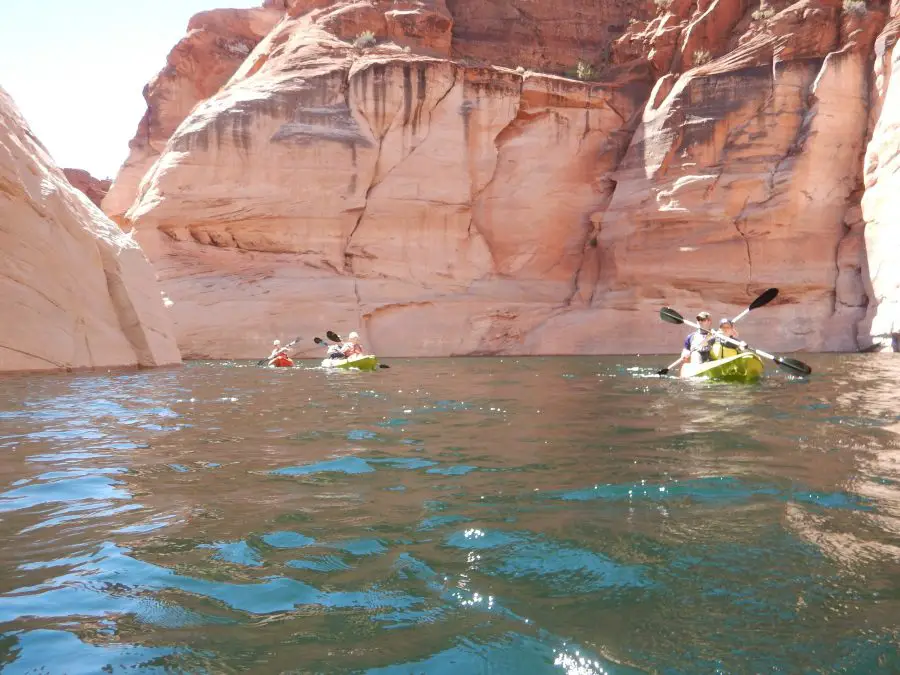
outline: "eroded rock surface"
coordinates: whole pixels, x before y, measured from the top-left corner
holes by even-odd
[[[461,0],[382,1],[272,0],[264,11],[281,17],[217,92],[197,104],[170,135],[121,222],[134,227],[173,300],[178,336],[186,356],[253,357],[275,335],[295,335],[360,329],[367,346],[386,356],[491,353],[598,353],[674,351],[684,332],[660,322],[656,314],[661,305],[734,316],[766,286],[781,288],[778,301],[744,320],[742,336],[771,350],[855,350],[897,332],[896,240],[888,215],[894,174],[891,73],[894,21],[885,3],[872,2],[861,12],[837,0],[766,2],[709,0],[662,3],[565,3],[541,14],[534,3]],[[560,71],[581,60],[583,81],[527,68]],[[591,11],[592,36],[580,35]]]
[[[854,250],[864,249],[865,255],[861,263],[867,265],[863,277],[867,288],[856,289],[858,293],[868,295],[867,313],[861,325],[861,346],[900,351],[900,246],[900,222],[897,217],[900,200],[900,99],[900,81],[892,74],[900,58],[900,51],[896,47],[897,38],[900,33],[900,9],[893,9],[891,20],[878,38],[875,47],[874,107],[877,113],[872,138],[865,155],[865,192],[862,202],[862,221],[855,228]]]
[[[87,171],[81,169],[65,168],[62,171],[71,184],[85,194],[95,205],[99,207],[103,199],[108,192],[112,182],[110,179],[98,179],[93,176]]]
[[[252,50],[283,15],[278,9],[253,9],[219,9],[197,14],[190,20],[187,35],[172,49],[161,72],[145,86],[143,93],[148,107],[129,146],[129,154],[102,203],[103,211],[116,222],[124,224],[123,215],[135,199],[140,181],[163,151],[169,138],[198,102],[205,100],[219,90],[237,70]]]
[[[4,325],[0,346],[0,371],[21,371],[134,366],[156,366],[180,363],[180,357],[174,337],[171,318],[165,309],[150,265],[131,236],[125,234],[65,178],[29,129],[9,96],[0,88],[0,295],[0,314]]]

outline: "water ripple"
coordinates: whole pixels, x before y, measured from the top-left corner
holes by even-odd
[[[900,565],[900,361],[880,356],[807,355],[815,374],[797,381],[773,372],[757,386],[731,387],[655,376],[666,360],[653,357],[390,359],[391,370],[337,376],[311,366],[280,372],[237,362],[191,363],[177,370],[7,378],[0,411],[0,514],[0,665],[5,673],[48,672],[172,672],[409,672],[620,673],[900,672],[897,625]]]

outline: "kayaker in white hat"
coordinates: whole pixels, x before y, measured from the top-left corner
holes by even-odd
[[[710,349],[710,357],[714,360],[725,358],[736,355],[745,350],[747,346],[746,342],[741,341],[739,347],[720,338],[716,338]],[[724,316],[719,323],[719,332],[720,332],[736,340],[738,339],[738,333],[732,321]]]
[[[689,334],[685,339],[681,355],[683,363],[703,363],[710,360],[710,352],[715,336],[708,332],[712,327],[712,322],[710,313],[706,311],[702,311],[695,316],[700,327],[701,328]]]
[[[364,352],[358,333],[354,331],[349,334],[347,341],[341,345],[341,353],[347,358],[353,355],[362,355]]]
[[[289,345],[283,348],[279,339],[275,339],[273,342],[273,350],[270,355],[269,359],[272,365],[279,367],[292,366],[293,362],[287,355]]]
[[[286,352],[286,349],[281,347],[281,343],[279,339],[275,339],[273,342],[273,349],[269,357],[269,360],[273,358],[278,354],[282,352]]]

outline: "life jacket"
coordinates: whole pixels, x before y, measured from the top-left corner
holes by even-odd
[[[726,358],[737,355],[741,352],[732,346],[724,343],[717,339],[715,343],[711,346],[710,355],[711,359],[717,360]]]
[[[360,355],[364,354],[362,345],[358,344],[348,343],[349,349],[344,353],[346,357],[350,357],[350,356],[359,354]]]
[[[293,361],[288,357],[284,354],[279,354],[273,362],[273,365],[277,367],[289,367],[293,366]]]

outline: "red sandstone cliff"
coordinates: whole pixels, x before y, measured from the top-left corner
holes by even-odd
[[[261,10],[233,10],[231,23],[214,22],[216,38],[170,54],[168,65],[146,92],[149,108],[128,159],[103,208],[136,233],[171,293],[180,346],[187,356],[240,357],[255,355],[271,335],[359,327],[366,343],[384,355],[673,351],[681,333],[660,323],[655,313],[662,304],[732,316],[764,286],[780,287],[779,301],[745,323],[741,334],[772,349],[854,350],[900,332],[900,274],[895,263],[900,242],[888,215],[893,197],[896,111],[889,80],[900,9],[880,2],[704,0],[652,2],[570,0],[553,6],[521,0],[359,0],[270,0]],[[246,36],[247,56],[224,60],[217,46],[234,33]]]
[[[215,94],[228,80],[257,44],[281,17],[281,10],[261,9],[222,9],[199,13],[190,20],[187,35],[172,49],[161,72],[144,87],[143,96],[149,104],[135,136],[129,144],[130,153],[103,202],[103,210],[116,222],[123,224],[125,212],[133,201],[141,180],[165,148],[167,141],[196,104]]]
[[[98,179],[94,177],[88,172],[82,169],[64,168],[63,172],[68,181],[75,187],[85,194],[98,208],[108,192],[112,183],[111,179]]]
[[[52,370],[120,366],[155,366],[181,363],[170,316],[166,312],[152,269],[137,244],[73,187],[34,136],[6,92],[0,89],[0,284],[0,316],[5,321],[0,346],[0,371]]]

